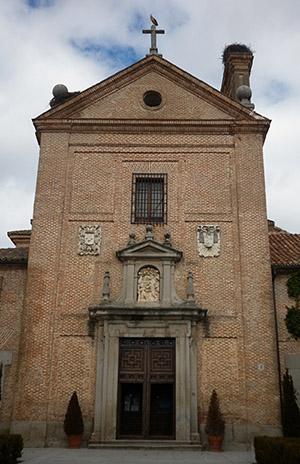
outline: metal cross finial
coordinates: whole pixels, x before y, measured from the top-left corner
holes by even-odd
[[[142,32],[145,34],[151,34],[151,40],[150,55],[154,55],[152,54],[158,55],[158,47],[157,49],[156,36],[158,34],[163,34],[166,32],[163,30],[156,29],[156,28],[158,25],[158,23],[156,19],[151,15],[150,14],[150,19],[152,23],[151,28],[152,29],[144,29]],[[161,55],[159,55],[159,56],[163,56]]]

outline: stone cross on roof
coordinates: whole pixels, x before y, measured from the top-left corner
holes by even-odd
[[[151,28],[152,29],[144,29],[142,32],[145,34],[151,34],[151,40],[150,55],[154,54],[157,55],[158,55],[158,47],[157,49],[156,36],[158,34],[164,34],[165,32],[165,30],[160,30],[155,28],[158,26],[158,23],[156,19],[151,15],[150,14],[150,19],[152,23]],[[163,56],[161,55],[159,55],[159,56]]]

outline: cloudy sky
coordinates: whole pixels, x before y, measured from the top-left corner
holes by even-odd
[[[265,145],[265,163],[268,209],[268,216],[281,226],[292,232],[300,232],[300,182],[300,82],[300,0],[253,0],[247,3],[234,0],[0,0],[0,123],[1,130],[0,165],[0,247],[12,246],[6,235],[7,230],[30,228],[38,157],[38,148],[31,119],[48,109],[53,86],[57,83],[65,83],[70,91],[83,90],[143,57],[149,46],[149,36],[142,35],[141,30],[149,25],[149,13],[158,18],[160,26],[166,30],[166,35],[158,37],[160,50],[167,59],[218,89],[222,79],[222,65],[221,56],[224,45],[239,41],[251,46],[255,53],[251,84],[256,111],[273,120]]]

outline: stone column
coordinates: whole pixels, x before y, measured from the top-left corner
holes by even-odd
[[[171,265],[169,261],[164,261],[163,264],[163,273],[161,281],[163,284],[161,291],[162,293],[162,297],[161,301],[163,305],[167,305],[171,304]]]
[[[104,351],[104,342],[103,325],[99,323],[97,325],[96,338],[97,344],[96,351],[97,349],[96,366],[96,383],[95,398],[94,421],[94,429],[91,438],[91,442],[95,442],[100,441],[101,437],[101,413],[103,409],[103,383]]]
[[[102,380],[103,384],[103,400],[102,402],[103,406],[101,428],[101,437],[103,441],[111,441],[116,439],[117,415],[117,399],[118,379],[119,345],[119,337],[112,333],[112,330],[106,322],[105,324],[105,340],[104,363],[104,375]]]
[[[194,442],[199,442],[199,436],[198,413],[198,399],[197,376],[197,363],[197,350],[197,326],[194,321],[192,324],[192,332],[190,340],[190,368],[191,390],[191,440]]]
[[[176,441],[191,441],[191,393],[190,370],[189,338],[186,336],[179,336],[176,340]]]
[[[124,270],[127,269],[127,275],[125,271],[124,277],[126,278],[126,279],[124,287],[125,289],[125,304],[134,304],[136,300],[136,295],[137,287],[136,283],[135,266],[133,262],[128,262],[124,268]]]

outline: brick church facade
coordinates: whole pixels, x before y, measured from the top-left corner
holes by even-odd
[[[291,272],[300,267],[300,235],[290,234],[267,221],[262,147],[271,122],[254,111],[250,98],[249,79],[253,56],[247,48],[237,51],[229,48],[225,60],[222,87],[220,92],[154,53],[83,92],[69,93],[58,86],[49,110],[34,120],[40,153],[32,230],[7,233],[16,247],[0,250],[0,347],[1,381],[0,426],[23,435],[27,444],[34,446],[58,446],[66,443],[62,425],[70,396],[76,389],[84,416],[85,436],[91,446],[123,440],[170,440],[176,444],[195,444],[205,441],[204,424],[212,389],[217,391],[226,423],[226,442],[248,443],[255,434],[280,434],[280,377],[285,367],[289,367],[299,388],[300,344],[289,337],[284,324],[287,303],[286,281]]]

